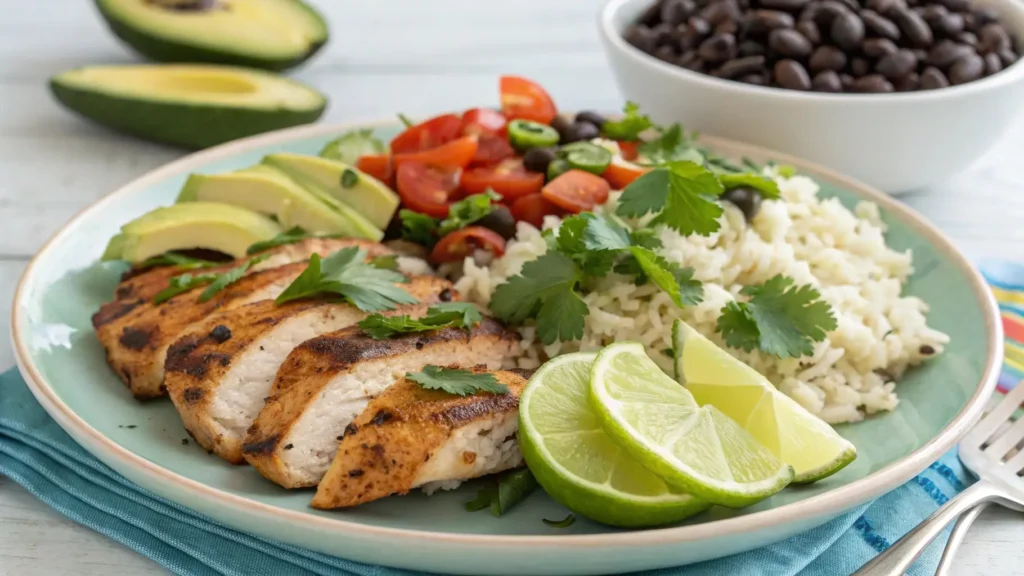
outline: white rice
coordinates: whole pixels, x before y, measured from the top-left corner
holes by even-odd
[[[783,178],[771,173],[778,181],[783,199],[763,202],[759,215],[748,225],[740,211],[726,202],[719,232],[709,237],[683,236],[662,226],[657,229],[664,246],[659,252],[669,261],[694,268],[695,278],[703,282],[705,294],[702,304],[680,309],[655,285],[636,286],[629,278],[611,274],[583,298],[590,308],[582,341],[541,346],[531,326],[522,326],[523,354],[518,361],[520,368],[536,368],[546,359],[569,351],[597,349],[613,341],[632,340],[644,343],[651,357],[669,372],[672,360],[662,352],[671,347],[671,324],[678,317],[720,345],[725,345],[714,329],[721,307],[737,297],[742,286],[761,283],[780,273],[790,277],[798,283],[815,285],[836,314],[838,325],[809,357],[780,359],[759,351],[727,350],[762,373],[781,390],[828,423],[856,422],[875,412],[893,410],[898,402],[894,384],[906,369],[942,352],[948,336],[926,326],[927,304],[914,296],[901,296],[903,284],[912,271],[910,251],[900,253],[885,246],[885,226],[874,203],[860,202],[852,212],[835,199],[818,199],[818,184],[806,177]],[[486,306],[495,287],[547,250],[539,229],[519,222],[516,239],[510,241],[505,255],[485,266],[467,257],[455,286],[466,299]],[[544,228],[558,227],[558,218],[548,217]]]

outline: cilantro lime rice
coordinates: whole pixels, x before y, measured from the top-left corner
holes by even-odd
[[[670,372],[671,325],[679,317],[722,347],[726,343],[715,328],[724,304],[748,299],[739,293],[745,286],[762,284],[779,274],[792,278],[796,285],[813,285],[832,309],[839,326],[814,346],[812,354],[797,358],[780,358],[755,349],[749,352],[733,348],[725,349],[760,372],[785,393],[829,423],[857,422],[869,414],[897,407],[896,382],[906,369],[940,353],[949,337],[926,324],[927,304],[915,297],[901,295],[905,280],[913,272],[910,252],[896,252],[885,245],[885,226],[874,203],[860,202],[852,212],[835,199],[820,199],[815,181],[802,176],[784,177],[772,173],[781,190],[781,200],[766,200],[757,216],[748,225],[740,211],[726,202],[720,230],[708,236],[684,235],[660,225],[653,227],[663,246],[654,250],[669,262],[694,269],[694,278],[703,283],[704,297],[699,305],[676,307],[668,294],[651,283],[637,285],[631,278],[610,272],[582,296],[589,309],[581,340],[542,345],[531,322],[518,328],[523,337],[519,368],[536,368],[548,358],[575,350],[596,350],[614,341],[633,340],[644,343],[649,355]],[[520,221],[515,239],[509,242],[505,254],[486,265],[466,257],[456,286],[466,299],[487,307],[495,288],[519,272],[524,264],[547,252],[547,243],[539,229]],[[561,221],[549,215],[544,228],[557,228]],[[610,211],[618,196],[614,193],[603,211]]]

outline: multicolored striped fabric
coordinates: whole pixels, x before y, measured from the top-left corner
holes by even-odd
[[[1024,378],[1024,265],[1002,261],[982,262],[980,269],[991,287],[999,306],[1005,338],[1005,357],[997,388],[999,394],[1004,394],[1019,384]]]

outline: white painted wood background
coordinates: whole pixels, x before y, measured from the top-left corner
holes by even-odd
[[[323,122],[390,116],[399,110],[413,116],[495,102],[499,73],[518,73],[541,81],[564,109],[619,109],[621,102],[597,40],[595,17],[602,0],[394,0],[388,1],[322,0],[315,2],[329,17],[333,38],[321,54],[294,75],[328,93],[332,102]],[[149,170],[181,156],[184,152],[114,134],[89,124],[60,109],[49,96],[45,83],[52,74],[83,65],[137,61],[106,30],[90,2],[83,0],[0,0],[0,181],[0,303],[7,304],[25,263],[52,233],[81,208]],[[973,258],[1024,258],[1024,121],[971,171],[940,186],[903,198],[936,223]],[[57,514],[11,481],[0,477],[0,576],[64,575],[101,576],[164,574],[163,570],[147,559]],[[959,576],[1023,574],[1024,517],[1000,509],[985,513],[960,553],[954,573]],[[0,342],[0,370],[13,365],[10,345]],[[9,317],[0,315],[0,333],[7,334]]]

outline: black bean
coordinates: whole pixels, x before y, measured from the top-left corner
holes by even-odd
[[[958,59],[974,52],[972,48],[963,44],[959,44],[948,40],[942,40],[933,46],[928,55],[927,63],[941,69],[945,69]]]
[[[741,82],[754,85],[764,86],[768,84],[768,78],[766,73],[759,74],[750,74],[737,78],[738,81]]]
[[[998,14],[992,8],[986,7],[982,7],[974,10],[972,14],[972,24],[975,31],[990,23],[997,22],[999,19]]]
[[[839,16],[850,12],[849,8],[844,4],[836,0],[823,0],[820,6],[817,10],[814,20],[821,29],[830,29],[833,21]]]
[[[576,114],[575,121],[578,122],[588,122],[600,128],[602,128],[606,120],[602,115],[594,111],[582,111]]]
[[[994,74],[1002,70],[1003,66],[1002,62],[998,55],[993,53],[989,53],[984,56],[985,70],[985,74],[986,76]]]
[[[550,148],[538,147],[527,150],[523,157],[523,165],[525,169],[532,172],[536,172],[546,174],[549,164],[557,158],[556,152]]]
[[[649,27],[657,24],[661,19],[661,7],[665,0],[658,0],[646,9],[639,19],[638,22]]]
[[[901,92],[914,91],[919,89],[920,83],[920,76],[915,72],[911,72],[893,83],[896,91]]]
[[[746,20],[747,26],[746,30],[750,34],[766,34],[775,29],[780,28],[792,28],[795,23],[793,16],[785,12],[774,10],[756,10],[749,14]]]
[[[896,41],[900,38],[900,31],[897,25],[890,20],[871,10],[864,10],[860,12],[862,21],[864,22],[867,33],[878,37]]]
[[[763,7],[780,10],[793,11],[799,10],[808,4],[809,0],[761,0],[760,3]]]
[[[736,53],[736,46],[735,37],[730,34],[717,34],[710,37],[700,44],[697,52],[700,57],[705,61],[712,64],[724,62],[735,57]]]
[[[867,56],[871,58],[880,58],[896,52],[898,48],[894,42],[885,38],[871,38],[864,40],[861,46],[861,51]]]
[[[976,48],[978,45],[979,41],[977,37],[974,33],[965,31],[954,36],[954,39],[958,42]]]
[[[957,34],[964,30],[965,26],[964,20],[962,15],[957,13],[949,13],[943,17],[940,21],[931,24],[932,30],[936,35],[947,36],[952,36]]]
[[[813,21],[807,20],[809,21],[801,21],[796,24],[796,30],[811,42],[811,44],[816,46],[821,44],[822,40],[818,25]]]
[[[848,74],[840,74],[839,76],[841,85],[842,85],[844,91],[848,91],[852,90],[855,81],[854,77]]]
[[[812,89],[819,92],[838,93],[843,91],[842,83],[839,76],[835,71],[829,70],[825,70],[815,75],[812,81]]]
[[[473,224],[487,228],[497,233],[506,240],[513,238],[516,234],[516,221],[507,207],[498,204],[491,213],[477,221]]]
[[[661,21],[669,24],[675,26],[684,22],[697,8],[696,3],[692,0],[667,0],[660,5],[660,17]]]
[[[860,3],[856,0],[837,0],[854,12],[858,12],[861,8]]]
[[[805,91],[811,89],[811,82],[807,72],[799,62],[791,59],[783,59],[776,63],[773,70],[776,82],[783,88]]]
[[[952,85],[956,85],[970,82],[979,78],[983,75],[985,65],[982,57],[976,54],[968,54],[953,63],[948,72],[948,79]]]
[[[814,51],[809,60],[809,69],[811,73],[816,73],[827,70],[837,72],[845,68],[847,61],[846,53],[836,47],[824,45],[818,48]]]
[[[952,12],[963,12],[969,10],[971,6],[971,0],[935,0]]]
[[[634,25],[629,28],[624,35],[624,39],[630,44],[644,52],[649,53],[653,52],[655,48],[655,36],[651,29],[645,26]]]
[[[559,133],[560,139],[564,139],[566,136],[572,123],[568,119],[561,115],[557,115],[552,121],[550,125],[553,128]]]
[[[919,62],[925,62],[928,57],[928,51],[924,49],[918,48],[914,48],[910,50],[915,56]]]
[[[847,12],[834,18],[830,30],[831,39],[841,48],[845,50],[852,50],[859,46],[863,39],[865,34],[865,27],[863,22],[858,15],[852,12]]]
[[[812,1],[805,6],[801,11],[797,21],[803,22],[806,21],[816,21],[817,17],[822,5],[820,1]]]
[[[764,55],[766,50],[763,44],[750,40],[745,40],[738,45],[738,55],[741,57],[755,56]]]
[[[933,39],[933,35],[931,30],[920,15],[909,9],[895,10],[892,17],[893,19],[912,44],[921,47],[926,48],[931,45]]]
[[[669,45],[662,45],[655,49],[653,56],[663,61],[671,63],[675,63],[677,59],[678,55],[676,48]]]
[[[714,30],[715,34],[728,34],[735,35],[739,30],[739,26],[736,21],[731,20],[723,21],[716,25]]]
[[[1010,65],[1017,61],[1019,55],[1011,49],[1007,49],[998,52],[997,54],[1000,58],[1005,67]]]
[[[949,87],[949,82],[945,75],[938,69],[934,67],[928,67],[921,73],[920,82],[920,88],[923,90],[928,90]]]
[[[857,79],[853,85],[853,90],[857,92],[868,93],[886,93],[895,91],[893,85],[886,79],[882,76],[877,74],[871,74]]]
[[[699,57],[695,51],[689,52],[680,58],[679,65],[690,70],[701,72],[704,70],[704,61]]]
[[[595,126],[588,122],[573,122],[568,128],[560,140],[560,143],[564,144],[574,142],[590,140],[600,136],[600,130]]]
[[[772,31],[769,36],[768,45],[774,51],[783,56],[801,58],[808,56],[813,48],[810,41],[794,29],[777,29]]]
[[[675,27],[663,23],[657,25],[651,29],[655,37],[655,42],[656,46],[660,46],[669,45],[675,42],[676,38]]]
[[[890,80],[896,80],[904,77],[915,70],[918,62],[916,56],[909,50],[905,49],[901,49],[897,51],[881,58],[875,66],[875,71]]]
[[[761,195],[759,191],[751,187],[741,186],[725,191],[721,197],[735,206],[741,211],[748,222],[752,220],[760,210],[762,199]]]
[[[850,61],[850,70],[853,76],[858,78],[867,74],[870,70],[870,63],[865,58],[855,57]]]
[[[905,0],[867,0],[866,7],[879,14],[891,17],[891,12],[900,9],[905,8],[906,4]]]
[[[765,56],[749,56],[749,57],[733,59],[724,64],[715,71],[715,75],[724,78],[734,78],[758,72],[764,69],[766,61]]]
[[[696,36],[702,39],[711,33],[712,27],[708,21],[698,16],[695,16],[688,19],[687,24],[688,29]]]
[[[728,20],[738,20],[742,19],[742,13],[738,5],[735,0],[719,0],[709,4],[705,8],[701,10],[700,15],[713,26]]]
[[[993,52],[997,53],[1002,50],[1011,48],[1011,41],[1006,31],[1001,24],[995,23],[990,23],[982,27],[978,33],[979,43],[979,49],[982,53]]]
[[[931,4],[926,6],[925,6],[918,10],[916,10],[929,25],[933,25],[933,23],[940,20],[950,12],[943,6],[938,4]]]

